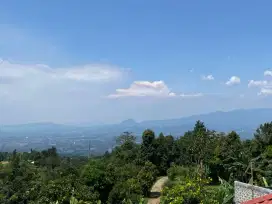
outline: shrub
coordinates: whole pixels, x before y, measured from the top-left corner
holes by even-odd
[[[167,174],[170,180],[175,180],[177,178],[184,179],[188,177],[189,178],[191,178],[195,176],[195,173],[196,171],[194,167],[187,167],[175,165],[172,166],[168,169]]]
[[[114,185],[114,186],[109,195],[109,199],[108,202],[111,203],[126,203],[131,202],[132,204],[135,203],[139,203],[139,201],[141,198],[142,191],[141,190],[141,186],[139,182],[136,179],[132,178],[124,182],[120,182]]]
[[[185,180],[181,180],[171,188],[167,187],[163,190],[162,195],[161,203],[164,204],[169,204],[167,203],[176,204],[197,204],[204,203],[215,204],[219,204],[219,202],[209,194],[209,192],[205,190],[206,185],[211,181],[208,179],[203,179],[199,177],[196,177],[192,179],[190,178],[186,178]]]

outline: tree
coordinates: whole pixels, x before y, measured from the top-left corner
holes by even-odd
[[[226,180],[232,179],[231,180],[231,181],[236,180],[244,181],[245,177],[245,173],[247,166],[248,166],[250,157],[243,152],[244,151],[240,137],[235,131],[231,131],[230,133],[225,136],[221,137],[220,141],[216,149],[216,155],[217,169],[221,169],[221,172],[218,173],[220,177]]]
[[[137,176],[137,178],[140,183],[142,190],[143,193],[146,197],[148,194],[151,186],[152,186],[156,179],[158,172],[155,165],[148,161],[146,161],[142,169],[140,171]]]
[[[117,144],[119,144],[119,146],[117,146],[113,152],[114,157],[115,156],[119,159],[120,165],[123,165],[135,160],[137,156],[138,152],[138,146],[135,141],[136,141],[136,137],[130,133],[129,132],[125,132],[117,138]]]
[[[214,148],[213,144],[214,138],[214,133],[206,128],[203,122],[199,121],[197,121],[194,127],[193,131],[191,131],[187,132],[184,136],[188,144],[188,149],[186,152],[190,153],[191,161],[198,165],[200,165],[202,161],[203,162],[208,162],[208,161],[212,156],[212,155]]]
[[[142,144],[145,146],[153,145],[152,144],[155,138],[155,134],[152,130],[148,129],[144,131],[142,137]]]
[[[160,175],[165,175],[167,170],[170,166],[171,162],[173,162],[174,158],[174,140],[173,136],[169,135],[165,137],[162,133],[161,133],[158,138],[155,139],[154,144],[155,151],[154,164],[157,166],[160,173]]]
[[[109,197],[108,202],[112,204],[117,204],[122,203],[123,200],[130,200],[132,204],[138,204],[142,196],[141,197],[142,193],[141,186],[138,180],[132,178],[123,182],[119,182],[116,184],[114,186],[109,195]]]
[[[192,157],[192,153],[190,149],[191,141],[192,143],[191,136],[191,132],[186,132],[183,136],[179,138],[174,142],[173,147],[174,161],[176,164],[183,165],[189,165],[193,163]]]
[[[99,192],[101,201],[104,202],[107,200],[109,192],[112,187],[113,186],[112,181],[108,176],[106,169],[107,169],[107,165],[104,160],[98,159],[91,159],[87,165],[84,168],[82,172],[81,176],[84,180],[87,186],[92,187],[93,187],[95,191]]]
[[[260,154],[264,151],[265,151],[265,147],[269,145],[272,145],[272,122],[268,123],[261,124],[254,135],[255,139],[254,141],[255,145],[254,148],[254,152],[255,156],[259,155]]]
[[[142,137],[141,151],[140,158],[143,162],[145,161],[149,161],[153,163],[155,163],[155,148],[154,146],[155,134],[152,130],[148,129],[143,132]]]
[[[131,143],[135,143],[136,139],[136,137],[130,132],[125,132],[122,134],[118,137],[117,136],[116,143],[119,145],[123,145],[127,143],[129,144]]]

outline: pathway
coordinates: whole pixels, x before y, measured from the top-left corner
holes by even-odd
[[[154,185],[152,186],[150,195],[150,199],[148,200],[148,204],[159,204],[160,202],[160,192],[162,191],[163,187],[168,180],[168,177],[166,176],[164,177],[162,177],[156,181]]]

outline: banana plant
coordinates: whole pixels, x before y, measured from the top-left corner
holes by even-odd
[[[229,183],[223,179],[222,180],[219,176],[219,180],[221,184],[220,187],[223,193],[223,199],[222,204],[229,204],[233,203],[234,195],[234,186]]]

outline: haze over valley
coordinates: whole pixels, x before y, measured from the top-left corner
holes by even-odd
[[[229,132],[233,130],[237,132],[241,137],[243,139],[251,139],[257,127],[261,124],[271,120],[272,109],[267,109],[242,109],[225,112],[220,111],[199,115],[174,119],[160,120],[152,120],[137,122],[132,119],[129,119],[117,124],[97,125],[69,125],[50,123],[36,123],[12,125],[0,125],[1,151],[12,151],[16,149],[19,151],[29,151],[32,149],[41,150],[55,146],[60,153],[67,154],[88,155],[90,153],[95,155],[104,153],[111,150],[116,144],[116,138],[124,132],[130,132],[137,136],[137,141],[140,142],[141,135],[144,130],[150,128],[155,131],[157,135],[162,132],[166,135],[170,134],[176,137],[182,136],[187,131],[193,128],[196,121],[199,120],[203,121],[208,128],[220,132]]]

